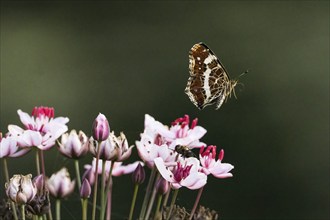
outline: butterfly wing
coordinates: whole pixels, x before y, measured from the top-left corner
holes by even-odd
[[[218,104],[217,105],[217,110],[221,105],[226,95],[226,84],[230,81],[225,69],[211,49],[210,49],[203,43],[198,43],[193,46],[189,52],[189,68],[190,76],[185,91],[188,96],[194,105],[201,109],[208,105],[219,103],[218,99],[222,100],[218,108]]]

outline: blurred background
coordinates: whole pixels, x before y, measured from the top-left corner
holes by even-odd
[[[130,144],[134,144],[143,130],[145,113],[149,114],[165,124],[170,124],[173,120],[186,114],[199,119],[199,124],[208,130],[202,141],[225,149],[224,161],[235,165],[232,179],[216,179],[210,176],[201,199],[201,204],[219,212],[221,219],[329,219],[329,1],[262,1],[144,2],[99,2],[76,1],[43,2],[1,1],[1,83],[0,130],[6,134],[8,124],[21,125],[17,113],[17,108],[30,113],[33,106],[54,106],[56,116],[66,116],[70,118],[69,129],[84,130],[89,136],[94,118],[101,112],[107,116],[112,130],[117,133],[124,131]],[[213,105],[200,111],[190,102],[184,91],[188,77],[188,52],[192,45],[201,41],[206,43],[219,57],[233,79],[249,68],[249,73],[239,79],[245,86],[237,86],[236,93],[239,99],[232,98],[217,111]],[[133,190],[129,175],[114,179],[113,220],[127,217]],[[9,160],[10,173],[35,174],[34,154],[30,153],[22,158]],[[72,169],[73,163],[58,154],[55,148],[45,153],[48,174],[58,170],[64,165]],[[80,203],[78,197],[73,196],[62,203],[62,219],[80,219]],[[179,190],[178,203],[188,209],[192,208],[197,191]],[[91,163],[91,157],[86,157],[80,164]],[[129,162],[137,160],[136,149]],[[3,187],[0,191],[1,199],[5,196]],[[139,196],[141,202],[144,193],[141,189]],[[4,181],[1,168],[1,186]],[[71,169],[71,176],[75,176]]]

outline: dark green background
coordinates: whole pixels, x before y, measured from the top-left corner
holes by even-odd
[[[91,124],[100,111],[108,117],[111,128],[117,132],[124,131],[132,145],[143,130],[144,114],[148,113],[165,124],[184,114],[199,118],[199,123],[208,130],[202,141],[225,149],[225,161],[235,166],[233,179],[216,179],[210,176],[201,200],[202,204],[218,211],[223,219],[329,219],[329,1],[263,1],[137,2],[89,2],[85,1],[63,2],[5,2],[1,1],[1,108],[0,121],[1,131],[6,132],[8,123],[21,125],[16,112],[17,108],[29,113],[35,105],[55,106],[57,116],[66,116],[70,118],[69,129],[81,129],[90,134]],[[213,106],[200,111],[191,103],[183,91],[188,77],[188,52],[192,45],[201,41],[207,43],[219,57],[233,79],[248,68],[251,72],[239,79],[245,85],[236,87],[238,101],[232,98],[216,112]],[[114,179],[114,220],[128,215],[132,189],[130,176]],[[9,160],[12,173],[35,173],[33,153],[19,159]],[[54,149],[46,153],[48,173],[58,170],[64,164],[72,168],[72,161],[64,160]],[[63,202],[63,219],[80,219],[80,202],[72,199]],[[191,210],[197,191],[180,190],[178,203]],[[88,157],[81,163],[89,163],[92,159]],[[1,198],[5,193],[1,189]]]

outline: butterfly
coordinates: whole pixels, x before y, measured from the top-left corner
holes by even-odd
[[[216,109],[219,109],[223,103],[233,93],[236,98],[235,90],[234,89],[238,82],[238,80],[232,80],[230,79],[226,70],[212,50],[205,44],[201,42],[194,45],[189,52],[189,68],[190,76],[188,80],[185,92],[188,96],[194,105],[201,110],[208,105],[216,104]],[[248,72],[246,71],[241,75]]]

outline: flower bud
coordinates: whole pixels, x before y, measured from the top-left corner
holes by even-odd
[[[35,185],[31,180],[32,176],[33,175],[29,174],[25,176],[21,175],[15,175],[10,179],[9,183],[5,183],[6,192],[7,196],[14,202],[20,205],[25,204],[31,201],[35,196],[37,192],[37,189]]]
[[[59,151],[65,156],[69,158],[77,159],[83,156],[88,152],[89,148],[89,142],[88,138],[83,131],[79,131],[79,134],[77,134],[76,130],[71,130],[70,134],[66,133],[62,135],[61,140],[59,144]]]
[[[99,114],[95,120],[93,124],[93,128],[92,132],[93,134],[93,138],[98,141],[102,141],[106,140],[109,136],[110,132],[110,127],[107,119],[104,114],[99,113]]]
[[[63,198],[67,196],[73,192],[75,184],[75,181],[71,181],[70,176],[67,169],[66,168],[62,168],[61,170],[51,176],[49,180],[48,178],[47,184],[50,194],[56,198]]]
[[[157,193],[161,194],[162,195],[163,195],[167,193],[169,189],[169,185],[168,180],[167,182],[164,178],[160,177],[156,182],[156,187]]]
[[[142,163],[139,163],[136,168],[132,175],[132,179],[133,183],[138,184],[142,184],[144,182],[145,176],[145,172],[141,164]]]
[[[33,178],[33,182],[35,183],[38,193],[40,192],[40,193],[44,191],[44,186],[45,182],[43,174],[41,174]]]
[[[80,197],[84,199],[86,199],[90,197],[91,191],[91,187],[89,181],[85,178],[81,186],[80,191]]]

